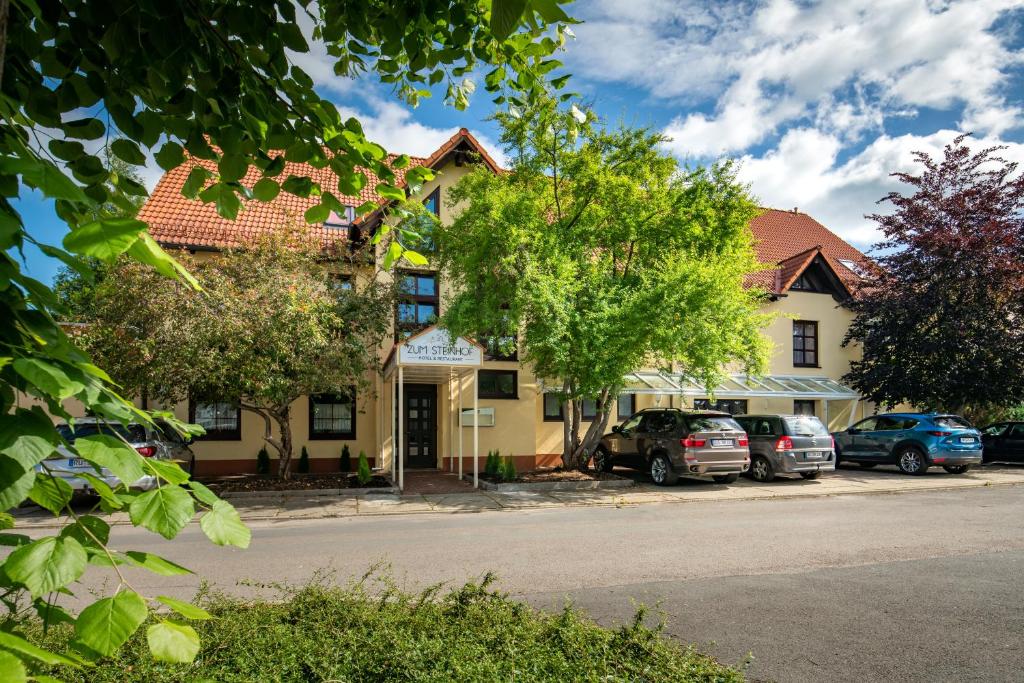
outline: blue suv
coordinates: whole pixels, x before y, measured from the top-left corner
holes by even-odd
[[[954,415],[935,413],[888,413],[870,417],[855,424],[846,430],[834,433],[836,460],[856,462],[867,468],[880,464],[895,464],[906,474],[923,475],[931,465],[941,465],[948,473],[959,474],[967,472],[971,465],[981,463],[983,446],[980,432],[972,427],[964,418]]]

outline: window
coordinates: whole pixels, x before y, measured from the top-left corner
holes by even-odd
[[[353,289],[353,285],[351,275],[347,274],[331,274],[328,281],[328,285],[333,294],[339,294],[345,292],[349,292]]]
[[[698,410],[709,410],[725,412],[735,415],[740,414],[746,414],[748,403],[746,399],[727,399],[712,401],[708,399],[694,399],[694,408]]]
[[[234,403],[221,401],[213,402],[193,401],[190,404],[189,418],[190,422],[201,425],[206,431],[206,435],[198,438],[209,440],[241,440],[240,421],[240,407]]]
[[[545,393],[543,396],[543,417],[544,421],[563,421],[563,415],[561,398],[557,394]]]
[[[914,419],[897,416],[882,416],[878,418],[874,431],[898,431],[907,429],[911,429],[917,425],[918,421]]]
[[[818,358],[818,323],[814,321],[793,321],[793,363],[795,367],[819,367]]]
[[[816,417],[810,416],[803,416],[799,417],[791,417],[783,418],[788,430],[788,434],[795,436],[829,436],[829,431]]]
[[[423,205],[436,216],[440,216],[440,186],[433,190],[423,202]]]
[[[794,414],[806,416],[815,416],[815,400],[794,400]]]
[[[517,350],[517,338],[515,335],[509,336],[490,336],[484,335],[479,337],[479,343],[485,348],[484,355],[484,360],[499,361],[515,361],[518,359]]]
[[[947,415],[943,416],[936,416],[931,420],[936,426],[958,429],[967,429],[972,428],[972,425],[966,420],[958,416],[952,415]]]
[[[507,370],[480,370],[478,374],[478,397],[496,399],[518,399],[518,392],[517,371]]]
[[[769,418],[745,418],[737,420],[745,431],[751,436],[777,436],[778,430],[775,421]]]
[[[851,428],[860,431],[875,431],[879,420],[877,417],[870,417],[856,424]]]
[[[1006,437],[1012,439],[1019,439],[1024,438],[1024,423],[1019,423],[1014,425],[1007,431]]]
[[[620,394],[617,400],[617,417],[620,421],[626,419],[636,412],[636,394]]]
[[[582,414],[581,415],[581,420],[586,421],[592,421],[596,419],[598,414],[598,402],[594,399],[583,399],[581,403]]]
[[[1006,429],[1008,425],[1005,423],[991,425],[982,430],[982,434],[988,436],[1001,436]]]
[[[687,421],[687,430],[693,433],[712,431],[744,431],[742,427],[735,420],[730,417],[718,416],[688,416]]]
[[[643,419],[646,413],[640,413],[635,415],[630,419],[621,425],[620,430],[622,432],[631,432],[637,429],[637,428]]]
[[[309,439],[341,439],[350,440],[356,438],[356,429],[355,390],[353,386],[348,392],[339,394],[321,394],[309,396]]]
[[[663,411],[644,412],[644,417],[639,431],[646,433],[668,433],[674,430],[678,424],[677,414],[675,412]]]
[[[349,206],[345,206],[341,215],[331,211],[328,218],[324,223],[324,228],[328,230],[338,230],[343,229],[347,231],[354,221],[355,215],[355,207]]]
[[[439,300],[436,274],[400,273],[400,291],[396,314],[396,339],[404,339],[435,322],[439,312]]]

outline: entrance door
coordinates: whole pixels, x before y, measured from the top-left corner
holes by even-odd
[[[404,419],[405,438],[404,449],[406,466],[412,468],[437,468],[437,393],[435,385],[405,384],[404,389],[405,414]]]

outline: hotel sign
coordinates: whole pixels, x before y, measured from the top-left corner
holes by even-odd
[[[410,338],[399,347],[399,364],[405,365],[479,366],[482,362],[482,351],[481,347],[461,337],[453,339],[446,330],[434,327]]]

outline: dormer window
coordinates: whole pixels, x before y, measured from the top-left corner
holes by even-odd
[[[324,223],[324,228],[330,230],[348,230],[353,224],[355,217],[355,207],[350,206],[346,206],[342,215],[332,211],[327,219]]]
[[[440,213],[440,187],[436,187],[423,202],[428,211],[432,212],[434,215],[439,217]]]

